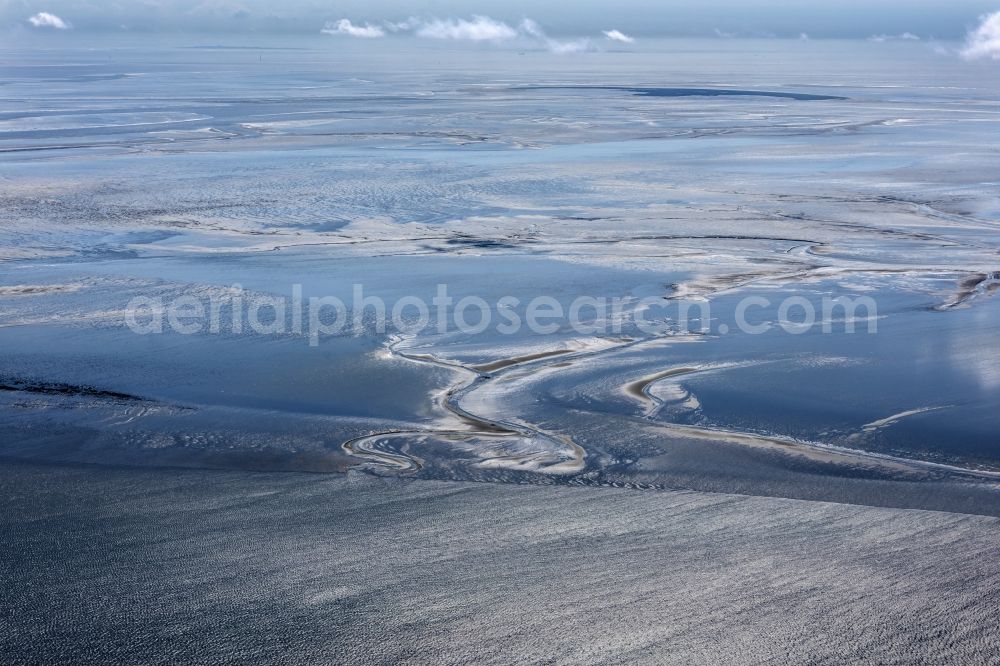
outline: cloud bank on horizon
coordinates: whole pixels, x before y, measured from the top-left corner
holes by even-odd
[[[801,39],[850,36],[876,42],[924,41],[942,55],[957,55],[967,60],[1000,60],[1000,0],[953,0],[945,5],[938,0],[885,0],[872,7],[867,0],[840,0],[790,7],[782,0],[668,0],[652,8],[647,0],[620,0],[611,7],[592,0],[577,0],[573,13],[553,4],[538,4],[523,0],[479,0],[482,11],[464,19],[448,13],[444,18],[409,18],[401,22],[383,19],[387,14],[414,6],[409,0],[342,0],[338,5],[348,16],[352,11],[368,15],[368,21],[356,22],[346,18],[330,21],[327,6],[318,0],[284,0],[277,5],[271,0],[95,0],[0,0],[0,28],[46,33],[131,30],[181,33],[212,32],[314,32],[319,25],[327,35],[376,40],[397,33],[425,39],[504,43],[526,48],[543,48],[555,53],[576,53],[599,49],[598,43],[628,45],[645,36],[788,37]],[[459,0],[440,0],[439,10],[466,8],[467,4]],[[572,33],[594,35],[597,39],[553,37]],[[943,46],[941,40],[963,40],[960,46]],[[553,34],[541,28],[541,23],[553,28]],[[524,18],[523,10],[531,12],[533,19]]]
[[[968,35],[965,47],[961,52],[962,57],[971,60],[989,58],[995,60],[1000,60],[1000,10],[991,14],[982,16],[980,25]]]
[[[437,39],[444,39],[474,41],[501,41],[513,39],[518,36],[518,31],[503,22],[494,20],[489,17],[474,15],[471,20],[460,19],[434,19],[422,22],[418,19],[412,19],[408,21],[416,26],[415,33],[418,37]]]
[[[474,15],[470,18],[424,19],[413,17],[401,22],[384,22],[384,28],[368,23],[357,25],[345,18],[327,23],[322,32],[329,34],[363,38],[376,38],[385,36],[387,32],[407,32],[421,38],[481,42],[503,42],[515,40],[532,40],[543,45],[551,52],[559,54],[576,53],[592,49],[590,39],[560,40],[550,37],[535,20],[524,18],[517,26],[483,15]],[[1000,11],[980,16],[980,25],[967,34],[965,46],[959,53],[964,59],[971,60],[986,58],[1000,60]],[[873,42],[906,41],[922,41],[921,37],[908,31],[895,34],[876,34],[867,38]],[[601,30],[605,40],[623,44],[633,44],[634,38],[617,29]],[[716,28],[714,32],[718,37],[729,38],[739,36]],[[803,42],[811,39],[807,33],[801,32],[798,38]],[[934,50],[947,55],[948,50],[937,44]]]
[[[385,31],[379,27],[368,24],[363,25],[355,25],[349,20],[345,18],[335,22],[328,22],[321,32],[326,34],[337,35],[345,35],[362,38],[378,38],[385,35]]]
[[[897,35],[880,34],[869,37],[869,41],[878,42],[897,41],[895,40],[908,41],[921,41],[920,37],[910,32],[904,32]]]
[[[378,38],[390,33],[410,33],[419,38],[479,42],[505,42],[515,40],[541,45],[555,54],[569,54],[589,50],[591,46],[589,39],[558,40],[551,37],[533,19],[525,18],[516,26],[482,15],[473,15],[470,19],[458,18],[438,19],[422,19],[415,17],[399,22],[384,22],[384,28],[367,23],[359,25],[346,18],[328,22],[321,32],[327,34],[363,38]],[[616,30],[603,32],[607,37],[616,41],[631,43],[633,39]]]
[[[860,0],[817,0],[793,3],[786,0],[619,0],[613,3],[589,0],[540,3],[535,0],[438,0],[431,3],[406,0],[280,0],[33,0],[0,0],[0,29],[66,30],[44,15],[52,16],[76,32],[109,31],[196,33],[315,33],[328,21],[348,17],[352,20],[341,35],[368,25],[388,33],[394,30],[385,24],[396,17],[439,16],[442,30],[466,28],[450,17],[489,16],[515,30],[526,15],[545,27],[548,34],[562,40],[574,35],[592,35],[597,42],[618,41],[601,33],[616,31],[635,38],[683,36],[692,37],[712,35],[714,29],[740,36],[775,36],[794,39],[804,32],[815,38],[866,38],[872,35],[898,35],[907,31],[936,40],[962,40],[971,26],[978,25],[977,17],[1000,10],[1000,0]],[[37,17],[40,23],[32,24],[28,17]]]

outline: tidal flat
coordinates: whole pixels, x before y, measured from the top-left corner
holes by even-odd
[[[278,658],[278,645],[305,661],[377,663],[407,658],[483,659],[504,639],[519,650],[510,661],[534,661],[540,645],[558,645],[569,661],[665,661],[747,662],[787,655],[819,664],[848,660],[986,662],[999,646],[977,627],[995,625],[1000,469],[1000,202],[996,68],[944,57],[924,44],[851,43],[801,43],[778,40],[653,40],[640,48],[573,55],[399,44],[392,58],[372,44],[315,38],[199,41],[120,36],[98,49],[63,35],[0,48],[0,475],[11,514],[5,522],[4,579],[13,593],[1,638],[23,659],[25,639],[53,642],[41,663],[150,659],[167,642],[206,662]],[[343,329],[300,306],[342,302]],[[545,330],[524,324],[536,299],[546,300]],[[108,604],[113,599],[159,600],[136,614]],[[136,641],[94,650],[100,632]],[[268,646],[245,633],[256,622],[275,638]],[[446,646],[458,635],[479,637],[445,658]],[[761,596],[780,595],[784,609],[760,610]],[[405,325],[382,323],[379,302]]]
[[[733,664],[788,663],[989,664],[995,662],[1000,523],[992,517],[724,494],[432,481],[358,475],[318,475],[52,466],[19,463],[0,466],[0,485],[8,509],[0,521],[5,537],[0,554],[6,589],[0,639],[6,663],[232,663],[483,663]]]

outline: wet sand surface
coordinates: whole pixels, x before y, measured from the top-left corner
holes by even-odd
[[[988,664],[995,661],[1000,524],[995,518],[708,493],[574,488],[379,479],[375,477],[66,467],[0,464],[0,488],[5,506],[0,562],[7,592],[0,624],[0,645],[7,664],[166,663],[558,663],[743,664],[778,663]]]

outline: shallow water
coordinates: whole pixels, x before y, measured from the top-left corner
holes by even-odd
[[[1000,116],[996,69],[934,54],[926,45],[701,41],[651,42],[633,51],[557,57],[547,53],[431,48],[299,38],[255,44],[118,41],[94,50],[63,36],[13,45],[0,52],[0,352],[0,454],[24,459],[340,472],[355,465],[374,473],[472,480],[694,488],[891,504],[997,511],[1000,458],[1000,353],[996,345],[1000,154],[992,141]],[[518,299],[519,307],[542,295],[566,308],[580,296],[621,300],[620,318],[584,315],[601,332],[584,332],[557,318],[554,332],[460,332],[454,322],[416,332],[380,330],[369,307],[358,330],[309,339],[284,312],[281,333],[234,331],[228,305],[293,297],[298,284],[303,298],[333,296],[349,304],[356,284],[391,306],[407,296],[430,302],[443,284],[453,298]],[[218,332],[136,334],[125,325],[132,298],[222,300],[224,313]],[[825,297],[871,298],[878,310],[852,320],[794,335],[778,305],[792,295],[819,306]],[[748,295],[769,300],[748,315],[761,334],[740,331],[736,312]],[[711,310],[681,327],[680,303]]]

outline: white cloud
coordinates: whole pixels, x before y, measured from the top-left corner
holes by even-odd
[[[70,25],[60,17],[47,12],[40,12],[27,19],[33,27],[40,28],[50,28],[62,30],[70,29]]]
[[[613,41],[630,44],[634,42],[634,38],[627,35],[616,29],[606,31],[602,31],[606,38]]]
[[[471,20],[459,19],[435,19],[425,22],[416,29],[417,36],[426,38],[479,41],[499,41],[513,39],[519,34],[516,30],[504,22],[495,20],[485,16],[473,16]]]
[[[1000,11],[991,14],[982,16],[980,25],[967,36],[966,44],[960,55],[967,59],[989,58],[1000,61]]]
[[[808,41],[810,40],[810,36],[806,33],[805,32],[801,32],[799,36],[799,40],[802,41]]]
[[[373,38],[385,36],[386,31],[394,33],[411,33],[418,38],[483,42],[503,42],[517,39],[523,42],[539,42],[552,53],[567,54],[582,52],[592,48],[588,39],[563,41],[549,37],[535,21],[526,18],[515,27],[487,16],[474,15],[469,19],[458,18],[438,19],[424,19],[412,17],[400,22],[384,21],[381,27],[370,24],[356,25],[347,19],[327,23],[322,32],[334,35],[347,35],[355,37]],[[605,33],[611,39],[627,42],[634,41],[616,29]]]
[[[530,36],[540,39],[547,39],[547,36],[544,31],[538,23],[531,19],[525,17],[519,27],[520,31]]]
[[[420,26],[422,22],[417,17],[410,17],[404,21],[396,22],[387,21],[383,23],[387,29],[392,32],[405,32],[414,30]]]
[[[367,23],[363,25],[355,25],[348,19],[344,18],[334,22],[328,22],[321,32],[326,34],[335,35],[344,35],[361,38],[379,38],[384,36],[385,32],[380,28]]]
[[[585,39],[581,39],[566,41],[562,41],[551,38],[544,31],[539,24],[532,20],[525,18],[519,26],[519,31],[526,35],[542,42],[550,52],[557,54],[570,54],[582,52],[589,50],[590,46],[589,40]]]
[[[516,28],[506,23],[486,16],[474,15],[471,20],[461,19],[436,19],[421,21],[414,19],[395,25],[398,30],[414,30],[416,35],[423,38],[497,42],[512,40],[518,38],[539,41],[550,51],[557,54],[569,54],[585,51],[590,48],[590,42],[585,39],[566,41],[557,40],[548,36],[538,23],[526,17]]]
[[[921,37],[909,32],[905,32],[897,35],[892,35],[884,34],[874,35],[869,38],[869,41],[882,43],[881,42],[901,40],[906,41],[920,41]]]

